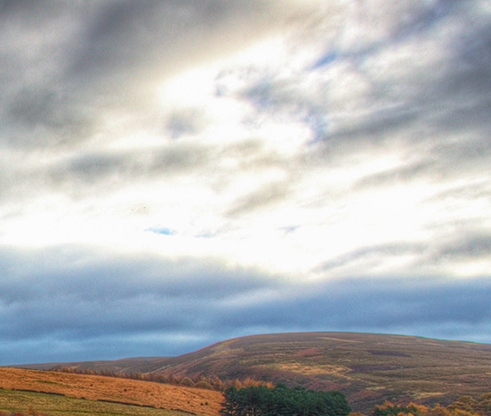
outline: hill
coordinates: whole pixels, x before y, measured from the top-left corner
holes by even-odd
[[[447,341],[407,336],[351,333],[313,332],[248,336],[220,342],[195,352],[172,358],[143,358],[101,362],[61,364],[57,367],[68,366],[81,369],[108,370],[119,372],[142,372],[156,375],[186,377],[195,379],[217,377],[223,380],[236,379],[243,380],[247,378],[284,383],[291,386],[300,385],[312,389],[341,391],[346,395],[353,409],[366,412],[376,404],[383,403],[386,399],[396,402],[416,401],[425,404],[439,403],[446,405],[464,395],[474,396],[491,391],[491,345],[454,341]]]
[[[223,399],[222,394],[215,391],[134,380],[90,375],[85,375],[12,368],[0,368],[0,410],[20,410],[15,403],[11,403],[13,397],[18,399],[18,395],[12,396],[12,392],[36,393],[49,393],[48,397],[55,395],[59,397],[81,399],[93,402],[84,413],[79,404],[77,413],[93,414],[106,413],[92,410],[97,402],[99,408],[101,403],[107,404],[132,405],[132,410],[127,414],[137,414],[134,406],[149,408],[173,410],[175,412],[152,412],[152,414],[171,415],[176,416],[176,412],[206,416],[217,416]],[[30,399],[34,408],[41,411],[46,408],[46,397],[32,396],[31,394]],[[117,413],[112,409],[111,414],[126,414],[122,410]],[[63,406],[67,406],[69,401],[64,401]],[[58,413],[50,409],[49,414]],[[70,413],[65,410],[63,414]]]

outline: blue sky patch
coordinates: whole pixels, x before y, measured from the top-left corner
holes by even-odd
[[[166,227],[152,227],[145,230],[156,234],[158,234],[168,236],[175,235],[176,233],[176,231]]]

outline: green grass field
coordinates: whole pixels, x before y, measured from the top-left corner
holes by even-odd
[[[36,412],[51,416],[63,415],[66,416],[87,416],[91,415],[104,416],[142,415],[149,416],[182,416],[188,414],[183,412],[121,404],[98,401],[79,399],[58,395],[0,389],[0,411],[11,413],[12,411],[21,412],[26,415],[31,408]]]

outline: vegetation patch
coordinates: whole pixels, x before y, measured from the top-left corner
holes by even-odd
[[[86,415],[109,416],[124,416],[128,415],[143,416],[182,416],[182,412],[178,412],[164,409],[145,408],[138,406],[123,404],[117,404],[100,401],[86,400],[41,393],[5,390],[0,390],[0,412],[10,415],[20,413],[29,416],[39,416],[44,415],[55,416],[59,415],[70,416],[82,416]]]
[[[3,394],[7,391],[22,390],[18,392],[23,394],[50,393],[48,397],[61,399],[79,399],[111,405],[130,405],[135,409],[151,407],[157,409],[178,409],[186,412],[204,416],[217,416],[223,397],[221,393],[207,389],[191,388],[182,386],[166,385],[152,382],[100,376],[6,368],[0,368],[0,386],[6,390],[0,390]],[[26,410],[28,406],[5,405],[4,409]],[[36,405],[36,409],[45,409]],[[46,381],[53,381],[56,383],[46,383]],[[207,402],[206,406],[201,404]]]

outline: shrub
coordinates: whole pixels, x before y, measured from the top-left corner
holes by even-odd
[[[194,384],[194,387],[199,388],[207,389],[211,390],[213,389],[211,385],[206,381],[205,380],[201,380]]]

